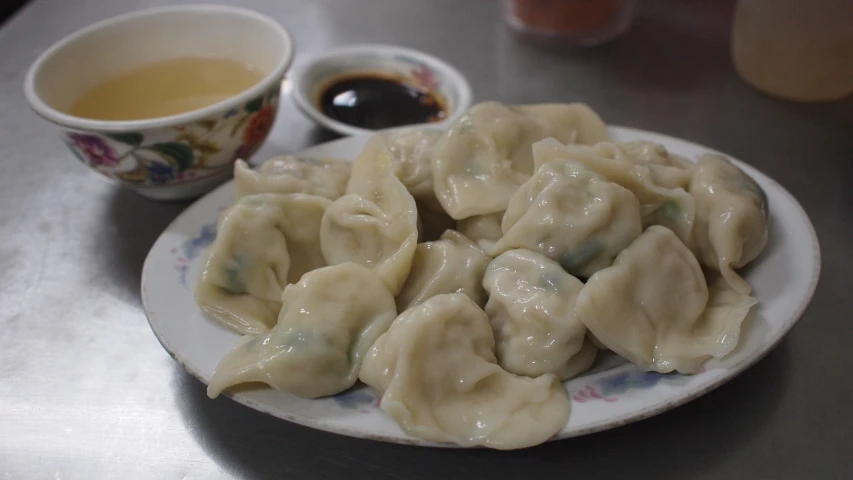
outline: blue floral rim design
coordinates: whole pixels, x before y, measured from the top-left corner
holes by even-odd
[[[191,261],[204,251],[208,246],[212,244],[216,237],[216,222],[203,226],[197,234],[181,243],[178,247],[173,248],[171,252],[175,257],[175,268],[178,273],[178,281],[186,288],[190,288],[187,284],[186,277]]]

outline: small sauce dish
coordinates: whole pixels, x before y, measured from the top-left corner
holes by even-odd
[[[466,79],[451,65],[433,56],[411,49],[389,45],[365,44],[340,48],[313,59],[293,74],[293,97],[298,109],[322,126],[343,135],[369,134],[381,129],[420,124],[427,124],[438,127],[451,123],[464,113],[472,101],[471,89]]]

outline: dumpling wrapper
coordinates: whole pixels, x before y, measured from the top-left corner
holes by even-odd
[[[546,139],[533,145],[532,149],[536,168],[555,159],[569,159],[580,163],[590,170],[631,191],[639,199],[641,216],[645,227],[652,225],[662,225],[674,231],[686,244],[689,240],[693,226],[695,214],[695,202],[692,196],[683,188],[690,179],[691,170],[680,167],[642,162],[669,161],[669,157],[663,157],[663,152],[655,152],[649,144],[630,143],[627,147],[611,142],[602,142],[592,146],[578,145],[564,145],[553,139]]]
[[[330,265],[353,262],[369,268],[384,281],[394,296],[399,293],[410,271],[418,239],[418,215],[415,200],[398,178],[393,174],[391,161],[387,158],[376,162],[373,167],[374,173],[358,183],[353,192],[345,195],[331,204],[323,217],[320,232],[320,246],[325,259]]]
[[[702,359],[714,358],[721,359],[733,351],[738,345],[742,327],[752,308],[759,302],[750,295],[736,292],[718,272],[706,272],[706,282],[708,286],[709,298],[705,310],[693,329],[685,336],[680,339],[676,336],[671,338],[666,354],[674,358],[682,358],[677,362],[684,362],[687,366],[695,363],[697,358]],[[588,332],[587,338],[599,349],[608,349],[599,342],[592,333]]]
[[[510,373],[532,377],[554,372],[561,380],[566,380],[588,370],[596,357],[597,349],[585,340],[587,328],[574,314],[575,301],[584,284],[580,280],[565,272],[558,263],[538,253],[523,248],[505,252],[490,262],[483,279],[483,285],[489,295],[485,310],[494,331],[498,364]]]
[[[481,445],[498,449],[524,448],[544,442],[563,428],[569,418],[570,404],[568,396],[556,376],[547,374],[534,379],[512,375],[497,365],[494,353],[494,337],[485,313],[464,294],[455,293],[438,295],[402,313],[369,350],[358,378],[382,392],[381,408],[391,415],[407,434],[433,442],[453,442],[463,446]]]
[[[279,194],[302,193],[321,196],[333,200],[342,196],[350,173],[350,163],[344,160],[321,157],[300,157],[289,155],[272,157],[256,169],[252,169],[245,161],[239,159],[235,162],[234,179],[237,199],[253,194],[264,193],[274,193]]]
[[[513,248],[526,248],[540,253],[558,262],[565,270],[573,275],[586,278],[611,264],[615,256],[642,232],[639,204],[635,194],[591,171],[578,162],[555,159],[540,166],[536,173],[513,195],[502,222],[503,236],[486,252],[494,257]]]
[[[421,243],[417,245],[410,273],[402,290],[396,299],[399,313],[436,295],[444,293],[463,293],[473,300],[481,308],[485,303],[486,297],[482,284],[483,275],[491,259],[476,244],[458,232],[449,229],[437,241]]]
[[[322,218],[332,201],[320,196],[301,194],[282,195],[278,194],[257,194],[241,198],[236,204],[257,205],[268,204],[277,206],[283,212],[282,229],[287,240],[288,251],[290,255],[290,267],[288,273],[288,283],[296,283],[305,273],[327,265],[320,248],[320,230]]]
[[[699,357],[706,359],[712,357],[719,359],[724,357],[733,351],[738,344],[742,325],[751,310],[758,302],[754,297],[733,290],[727,281],[717,272],[710,272],[705,274],[709,292],[709,299],[704,312],[692,330],[681,339],[673,338],[666,350],[666,354],[673,357],[680,357],[690,359]]]
[[[661,226],[651,226],[617,256],[612,266],[599,271],[589,279],[577,298],[575,312],[597,340],[621,356],[644,369],[665,373],[676,370],[682,373],[696,373],[706,358],[718,351],[699,347],[715,341],[708,336],[714,330],[703,327],[702,316],[708,302],[709,294],[705,278],[696,258],[671,230]]]
[[[302,397],[313,398],[336,394],[349,388],[355,383],[365,355],[376,339],[385,332],[396,316],[394,300],[384,283],[368,269],[351,262],[315,270],[305,275],[299,283],[286,286],[282,298],[283,306],[276,325],[270,332],[254,337],[247,336],[218,364],[208,387],[208,394],[212,399],[231,386],[253,382],[262,382],[275,389],[292,393]]]
[[[495,102],[485,102],[473,106],[442,135],[435,147],[432,156],[432,171],[435,196],[447,213],[456,220],[502,211],[506,209],[512,195],[534,172],[531,144],[552,136],[564,143],[593,143],[608,139],[606,126],[598,115],[584,104],[554,104],[510,106]]]
[[[403,184],[416,200],[435,211],[442,211],[435,197],[431,168],[431,160],[435,144],[441,135],[441,131],[424,128],[407,128],[405,129],[377,133],[370,138],[363,149],[353,162],[351,175],[347,184],[346,193],[357,193],[360,184],[367,182],[376,174],[376,163],[388,164],[392,172]]]
[[[457,230],[464,235],[473,241],[478,243],[482,241],[489,242],[488,245],[500,239],[503,235],[501,224],[504,213],[504,211],[483,215],[476,215],[457,221]]]
[[[686,189],[690,181],[695,165],[684,157],[670,153],[665,146],[651,142],[640,140],[636,141],[620,142],[615,143],[636,163],[648,167],[651,179],[654,184],[666,188],[682,188]]]
[[[751,288],[748,283],[734,271],[755,259],[764,249],[768,241],[768,204],[766,195],[754,180],[724,157],[710,154],[700,157],[689,188],[696,201],[696,224],[690,244],[697,257],[702,264],[719,272],[734,290],[743,294],[750,294]]]
[[[281,296],[285,285],[298,281],[303,274],[326,264],[319,247],[320,222],[331,201],[323,197],[303,194],[258,194],[241,198],[221,215],[218,223],[216,239],[208,250],[203,272],[195,290],[195,299],[202,310],[227,327],[242,334],[255,334],[269,330],[274,324],[281,306]]]

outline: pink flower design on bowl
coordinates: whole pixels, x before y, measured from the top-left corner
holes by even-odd
[[[114,148],[107,143],[104,139],[96,135],[81,133],[70,133],[68,136],[72,143],[90,163],[93,166],[115,166],[118,162],[118,155]]]
[[[432,70],[425,65],[421,64],[411,70],[411,75],[412,77],[418,85],[428,91],[433,91],[437,89],[438,83]]]

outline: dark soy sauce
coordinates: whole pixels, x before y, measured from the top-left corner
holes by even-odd
[[[345,124],[372,130],[412,124],[442,121],[446,115],[444,107],[434,95],[414,85],[407,84],[398,79],[372,74],[361,74],[336,79],[323,89],[319,99],[320,107],[324,114]]]

